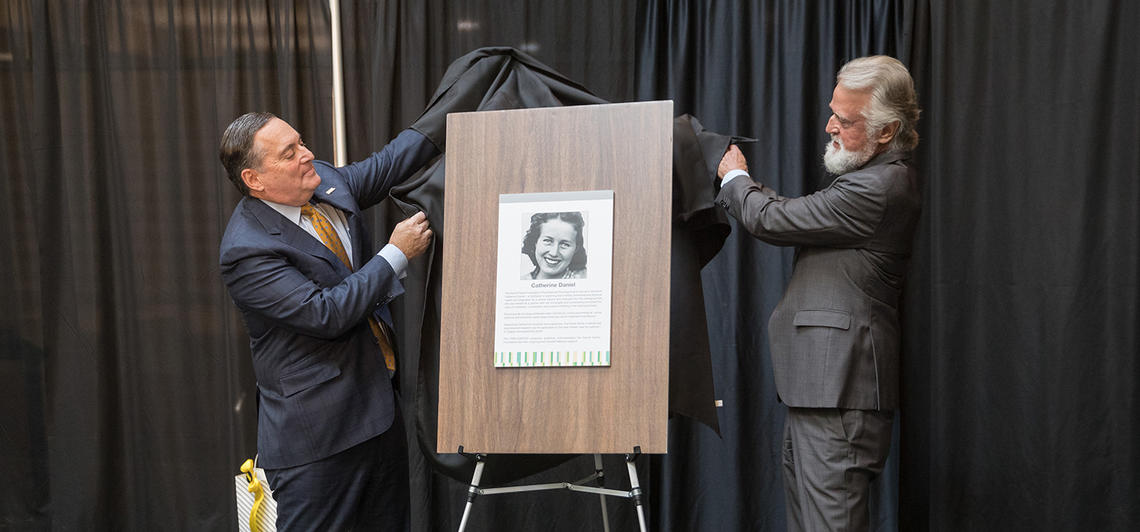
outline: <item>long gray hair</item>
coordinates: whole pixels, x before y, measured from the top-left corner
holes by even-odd
[[[870,103],[863,113],[867,123],[868,136],[874,138],[886,126],[896,120],[899,124],[898,130],[888,146],[891,151],[911,151],[919,144],[919,138],[915,128],[921,111],[918,105],[912,77],[906,67],[897,59],[887,56],[878,55],[853,59],[840,69],[837,76],[837,82],[848,89],[861,91],[870,90],[871,96]]]

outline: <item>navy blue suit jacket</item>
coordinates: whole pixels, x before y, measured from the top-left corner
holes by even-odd
[[[439,153],[433,144],[414,130],[405,130],[380,151],[361,161],[338,169],[320,160],[313,163],[322,181],[313,198],[341,209],[347,220],[356,271],[350,271],[324,244],[257,198],[244,197],[234,210],[220,245],[220,265],[223,279],[248,328],[253,366],[259,394],[258,439],[259,465],[270,469],[296,466],[320,460],[378,435],[389,428],[394,418],[394,398],[386,368],[366,318],[373,315],[391,324],[387,304],[404,291],[388,261],[375,255],[360,212],[384,199],[392,186],[404,181]]]

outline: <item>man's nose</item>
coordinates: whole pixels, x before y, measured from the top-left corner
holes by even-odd
[[[825,132],[831,135],[835,135],[839,133],[838,121],[835,115],[833,114],[829,116],[827,123],[825,127]]]

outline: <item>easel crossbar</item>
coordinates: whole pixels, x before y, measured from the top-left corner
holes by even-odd
[[[626,454],[625,459],[630,481],[631,490],[625,491],[582,485],[595,479],[601,485],[603,477],[601,454],[594,454],[595,473],[577,482],[564,482],[489,488],[478,487],[486,464],[483,459],[483,455],[477,453],[473,455],[464,452],[460,445],[458,453],[475,459],[475,466],[458,532],[464,532],[475,499],[480,495],[489,495],[528,492],[563,489],[599,495],[603,522],[605,532],[610,532],[605,496],[611,496],[632,499],[635,503],[640,531],[646,532],[647,528],[642,503],[642,493],[634,462],[641,453],[641,446],[634,446],[634,453]]]
[[[480,495],[489,495],[563,489],[574,491],[626,498],[631,498],[635,496],[634,492],[580,485],[568,482],[554,483],[516,486],[492,488],[478,488],[474,491]]]

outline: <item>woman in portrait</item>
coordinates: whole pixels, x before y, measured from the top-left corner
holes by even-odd
[[[584,218],[579,211],[565,212],[536,213],[531,216],[530,226],[525,235],[521,252],[527,257],[534,266],[533,270],[522,274],[522,279],[581,279],[586,277],[586,264],[587,258],[583,243]]]

